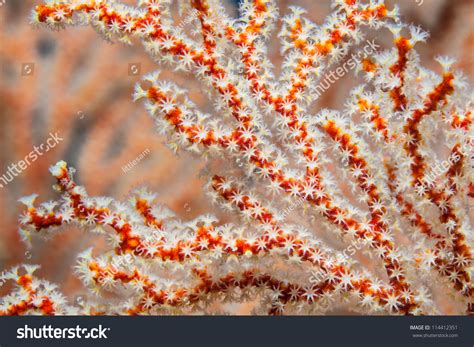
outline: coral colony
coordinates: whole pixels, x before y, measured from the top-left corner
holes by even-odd
[[[243,1],[239,19],[230,18],[218,1],[193,1],[181,3],[181,15],[191,14],[189,33],[172,20],[169,0],[140,0],[135,8],[112,0],[49,1],[36,7],[31,20],[54,30],[71,25],[88,24],[107,39],[127,43],[140,39],[147,52],[166,69],[170,67],[194,75],[201,82],[216,110],[213,116],[203,112],[190,100],[184,88],[160,79],[158,70],[145,76],[143,84],[136,87],[134,100],[141,100],[174,151],[187,150],[210,162],[208,191],[212,200],[237,219],[225,225],[210,214],[185,222],[155,201],[155,195],[143,190],[134,191],[128,201],[122,202],[106,197],[91,197],[73,178],[74,169],[62,161],[51,167],[61,199],[36,205],[36,194],[20,199],[27,207],[20,219],[22,238],[31,243],[35,234],[46,236],[71,224],[87,231],[105,233],[110,241],[110,251],[99,256],[89,249],[79,255],[75,270],[90,293],[70,304],[55,285],[34,276],[36,266],[24,265],[2,273],[0,283],[16,281],[10,294],[1,299],[0,314],[153,314],[238,313],[241,305],[250,305],[254,314],[321,314],[341,311],[365,314],[472,314],[474,310],[472,227],[468,210],[474,196],[472,145],[472,94],[462,73],[453,69],[453,59],[437,56],[438,72],[423,68],[414,47],[429,37],[421,28],[401,23],[397,7],[389,8],[381,1],[334,0],[332,12],[320,26],[305,18],[303,9],[295,7],[281,19],[275,4],[269,0]],[[339,110],[317,109],[312,104],[321,91],[314,89],[330,69],[337,69],[371,29],[393,35],[393,47],[381,47],[370,55],[353,55],[354,73],[363,77],[363,83],[354,88]],[[275,75],[266,49],[276,23],[280,22],[281,53],[284,58],[281,74]],[[443,160],[449,165],[426,181],[425,177]],[[230,164],[211,166],[221,160]]]

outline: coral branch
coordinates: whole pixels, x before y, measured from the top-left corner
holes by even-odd
[[[450,58],[438,57],[441,75],[422,67],[415,46],[429,37],[421,28],[401,22],[397,7],[390,9],[381,1],[333,0],[332,12],[320,26],[305,17],[305,10],[293,6],[283,18],[280,34],[283,62],[281,75],[275,74],[269,54],[270,37],[279,16],[275,2],[268,0],[243,1],[239,18],[233,20],[216,1],[195,0],[182,4],[182,13],[194,10],[186,25],[175,25],[168,0],[140,0],[135,8],[112,0],[55,0],[37,6],[32,16],[33,22],[57,29],[72,25],[88,23],[107,39],[130,43],[139,38],[148,54],[157,62],[196,78],[216,110],[214,114],[201,111],[184,88],[161,79],[158,70],[145,76],[143,84],[135,87],[134,100],[142,100],[173,151],[187,150],[209,161],[203,176],[208,176],[211,199],[225,210],[239,212],[233,224],[218,224],[216,218],[207,214],[188,222],[181,221],[171,211],[155,203],[155,194],[135,190],[128,204],[104,197],[90,197],[73,179],[73,170],[62,161],[51,168],[63,200],[35,205],[36,194],[21,199],[28,209],[20,220],[25,241],[72,224],[82,229],[106,232],[114,249],[94,258],[90,250],[80,256],[77,270],[83,282],[99,299],[89,298],[79,312],[86,314],[146,314],[207,312],[211,304],[226,308],[226,302],[252,302],[256,314],[323,313],[335,308],[336,297],[349,310],[363,313],[436,314],[448,311],[435,299],[449,291],[454,312],[474,313],[472,219],[469,210],[473,198],[472,115],[473,101],[469,86]],[[349,73],[348,67],[363,76],[363,82],[351,91],[341,110],[314,109],[321,90],[320,81],[336,77],[330,68],[340,63],[336,75]],[[39,309],[44,314],[70,312],[55,306],[55,300],[38,303],[25,278],[17,282],[28,295],[5,300],[1,314],[20,314]],[[392,45],[362,56],[348,53],[365,39],[366,27],[394,36]]]

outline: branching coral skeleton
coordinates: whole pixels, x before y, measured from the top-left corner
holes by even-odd
[[[472,94],[463,74],[453,70],[453,60],[440,56],[441,76],[422,67],[414,46],[429,36],[419,28],[401,23],[397,8],[390,10],[380,1],[334,0],[333,13],[319,26],[304,18],[304,9],[295,7],[282,19],[281,52],[285,58],[280,76],[276,76],[268,55],[268,42],[279,15],[275,4],[269,0],[243,1],[241,18],[231,19],[217,1],[194,1],[180,3],[182,13],[193,12],[191,35],[172,22],[169,1],[141,0],[136,8],[113,1],[51,1],[36,7],[32,19],[53,29],[87,23],[108,39],[129,43],[139,37],[150,56],[160,63],[197,76],[215,106],[215,115],[204,114],[186,95],[186,90],[168,81],[159,80],[159,71],[146,75],[144,85],[136,87],[134,100],[142,100],[174,151],[188,150],[208,160],[234,162],[210,174],[209,187],[211,198],[226,210],[240,212],[242,225],[219,225],[213,216],[203,216],[187,223],[154,202],[155,195],[137,190],[127,204],[103,197],[89,197],[84,188],[76,184],[66,163],[58,162],[51,170],[63,199],[35,206],[35,195],[21,199],[28,207],[21,219],[22,233],[27,241],[36,233],[46,235],[62,225],[75,224],[87,230],[105,229],[115,250],[95,258],[90,250],[80,255],[77,270],[84,283],[97,297],[91,295],[81,308],[67,306],[57,293],[54,300],[44,291],[44,305],[30,287],[47,284],[34,279],[30,267],[25,275],[18,274],[17,290],[1,302],[0,314],[36,313],[55,314],[78,312],[85,314],[154,314],[207,312],[213,300],[241,303],[257,297],[261,302],[255,305],[255,313],[324,313],[332,310],[338,297],[346,309],[362,313],[403,314],[438,314],[444,312],[429,296],[439,288],[450,293],[458,313],[473,313],[472,223],[467,207],[474,196],[472,161]],[[357,72],[363,75],[366,82],[353,89],[341,111],[324,109],[312,115],[317,94],[315,87],[329,67],[345,58],[350,48],[363,41],[365,27],[392,33],[395,47],[357,61]],[[344,244],[363,241],[365,255],[372,263],[384,265],[382,273],[346,257],[318,236],[325,232]],[[446,152],[460,158],[431,185],[424,184],[427,171]],[[280,212],[296,200],[303,200],[304,219],[297,225],[284,220]],[[318,283],[310,283],[311,270],[317,268],[325,274]],[[334,155],[342,159],[343,167],[332,161]],[[345,182],[351,182],[352,192],[343,188]],[[17,268],[7,278],[16,278]],[[255,185],[249,193],[249,180]]]

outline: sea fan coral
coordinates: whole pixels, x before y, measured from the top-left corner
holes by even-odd
[[[199,109],[182,86],[160,79],[159,71],[145,75],[143,84],[135,87],[134,100],[142,100],[173,151],[187,150],[207,161],[208,190],[211,199],[225,210],[240,212],[232,223],[220,223],[209,214],[184,223],[167,209],[155,203],[155,195],[142,190],[135,191],[127,203],[111,198],[89,196],[73,179],[74,170],[61,161],[50,168],[63,199],[35,206],[36,194],[22,199],[28,210],[20,217],[21,233],[27,242],[36,234],[47,235],[64,225],[75,224],[82,229],[108,234],[113,250],[95,257],[90,250],[80,254],[76,271],[93,295],[81,297],[80,307],[70,306],[47,283],[34,279],[30,267],[25,275],[16,268],[3,276],[17,280],[17,288],[1,302],[0,313],[9,314],[40,312],[48,314],[75,312],[83,314],[183,314],[237,311],[235,304],[250,303],[256,314],[322,314],[340,308],[365,314],[411,314],[474,313],[472,228],[468,207],[474,197],[472,108],[473,100],[469,84],[450,58],[437,56],[440,74],[422,67],[415,45],[426,40],[429,34],[418,27],[401,22],[397,7],[390,9],[381,1],[334,0],[333,11],[320,26],[304,17],[305,10],[295,6],[283,19],[279,35],[284,63],[278,76],[268,56],[268,46],[279,12],[272,0],[243,1],[239,19],[230,18],[220,3],[195,0],[181,3],[181,13],[187,13],[195,28],[189,33],[170,19],[170,1],[140,0],[136,8],[113,1],[51,1],[36,7],[32,21],[54,29],[88,23],[107,39],[130,43],[138,37],[148,53],[156,62],[194,75],[215,105],[212,114]],[[364,82],[353,89],[341,109],[313,110],[314,101],[327,89],[320,82],[332,83],[350,70],[363,76]],[[364,35],[371,30],[392,35],[394,47],[383,49]],[[371,54],[354,54],[347,60],[351,48],[365,42],[373,48]]]
[[[144,51],[107,42],[87,27],[75,27],[60,34],[37,28],[29,23],[28,15],[38,0],[8,1],[0,7],[0,163],[2,167],[0,186],[0,269],[5,269],[25,260],[42,264],[41,271],[53,273],[52,281],[72,284],[61,288],[69,292],[77,290],[79,284],[69,271],[58,271],[54,264],[62,263],[68,248],[70,252],[78,252],[86,246],[76,241],[78,230],[61,235],[53,242],[63,242],[63,247],[52,251],[47,243],[36,243],[34,251],[26,249],[18,236],[18,216],[21,206],[17,203],[18,197],[36,192],[46,199],[51,197],[48,167],[61,159],[71,163],[80,173],[81,184],[86,185],[91,194],[107,194],[122,198],[133,188],[144,185],[159,192],[161,200],[177,211],[186,211],[187,216],[193,216],[206,210],[205,197],[200,193],[202,185],[192,172],[200,169],[201,162],[187,154],[178,159],[165,146],[153,127],[153,121],[142,107],[137,107],[129,100],[134,85],[154,64]],[[8,166],[22,158],[48,138],[50,132],[57,133],[63,140],[51,150],[44,152],[37,160],[15,177],[7,172]],[[128,173],[121,169],[148,148],[149,154]],[[180,83],[186,82],[185,76],[166,71],[164,75]],[[140,73],[134,76],[128,67],[139,63]],[[30,64],[32,75],[24,75],[22,68]],[[198,101],[205,99],[194,91],[190,95]],[[189,182],[184,188],[180,183],[179,176]],[[166,166],[167,170],[153,170],[160,165]],[[91,242],[96,239],[84,237],[82,242]],[[103,76],[108,76],[108,83],[103,83]]]

